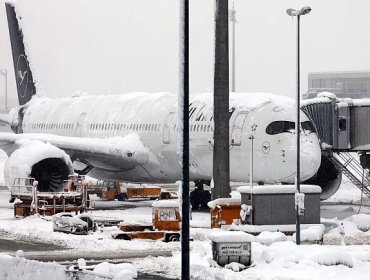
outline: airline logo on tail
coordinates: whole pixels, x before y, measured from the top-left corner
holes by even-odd
[[[29,69],[29,67],[27,59],[25,56],[26,55],[20,54],[22,55],[19,55],[17,63],[17,83],[18,91],[21,97],[23,98],[26,96],[28,83]]]

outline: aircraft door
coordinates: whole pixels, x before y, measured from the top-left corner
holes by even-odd
[[[337,132],[338,130],[337,139],[337,148],[342,149],[349,149],[351,148],[350,141],[350,128],[351,130],[350,123],[350,114],[349,107],[339,107],[337,113],[338,111],[338,122],[337,126],[338,126]]]
[[[165,144],[169,144],[170,142],[170,134],[171,124],[173,121],[175,114],[175,112],[170,112],[167,117],[164,125],[163,134],[163,143]]]
[[[85,111],[83,114],[82,112],[78,119],[76,126],[75,133],[76,137],[81,137],[82,135],[82,126],[87,113]]]
[[[242,135],[242,131],[245,120],[248,114],[248,112],[239,112],[235,119],[234,123],[233,124],[231,137],[232,145],[236,146],[240,146],[241,145]]]

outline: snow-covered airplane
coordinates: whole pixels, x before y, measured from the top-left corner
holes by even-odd
[[[63,181],[76,171],[99,178],[138,182],[174,182],[181,179],[181,156],[179,148],[179,142],[181,130],[178,124],[178,104],[176,95],[164,93],[133,93],[110,96],[76,96],[68,98],[52,99],[35,95],[36,91],[24,46],[22,32],[19,26],[13,6],[6,4],[19,101],[20,105],[12,110],[8,116],[2,117],[2,121],[8,123],[16,134],[0,133],[0,148],[7,152],[9,158],[6,163],[4,173],[7,183],[11,188],[15,177],[34,177],[39,183],[39,191],[57,191],[62,189]],[[248,182],[250,158],[252,151],[254,156],[254,181],[261,183],[294,183],[296,170],[296,160],[294,126],[294,103],[292,99],[265,93],[231,93],[230,98],[230,180],[238,182]],[[191,98],[190,111],[190,179],[208,182],[212,179],[213,135],[213,101],[212,93],[195,95]],[[340,174],[330,162],[322,159],[319,141],[312,124],[302,111],[301,116],[301,181],[318,184],[323,188],[322,198],[326,198],[336,191],[340,183]],[[254,135],[254,150],[251,151],[250,134]]]

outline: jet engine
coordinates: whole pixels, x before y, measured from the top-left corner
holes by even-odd
[[[339,168],[330,160],[329,156],[323,155],[321,157],[321,164],[318,171],[314,177],[304,182],[306,184],[318,185],[322,188],[322,192],[320,198],[321,200],[325,200],[335,194],[339,187],[341,183],[342,178],[342,174]]]
[[[69,175],[73,175],[74,171],[70,157],[63,151],[57,147],[48,143],[44,143],[40,141],[18,140],[16,144],[20,147],[14,151],[7,160],[4,167],[4,178],[9,189],[10,189],[17,184],[15,178],[34,178],[38,183],[38,191],[43,192],[56,192],[63,191],[64,185],[64,181],[68,179]]]

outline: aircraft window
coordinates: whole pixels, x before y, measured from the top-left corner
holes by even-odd
[[[295,129],[295,123],[290,121],[275,121],[271,123],[266,127],[266,133],[270,135],[274,135],[282,133],[293,133]]]
[[[304,132],[307,132],[308,130],[309,133],[314,132],[315,134],[315,129],[313,125],[310,121],[305,121],[301,123],[302,128]]]

